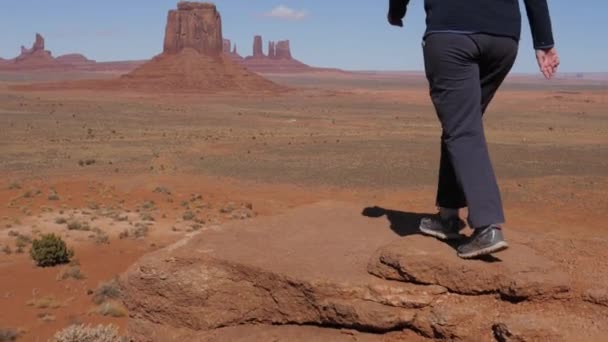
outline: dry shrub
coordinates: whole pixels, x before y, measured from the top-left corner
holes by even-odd
[[[15,181],[13,182],[11,182],[8,187],[9,190],[18,190],[22,188],[21,184],[19,182]]]
[[[80,280],[85,278],[85,276],[81,271],[79,266],[77,265],[73,265],[68,267],[61,270],[58,274],[56,278],[56,279],[60,281],[61,280],[71,279]]]
[[[118,281],[115,279],[108,282],[103,283],[102,282],[94,292],[93,297],[93,302],[98,305],[110,300],[116,300],[120,298],[121,294],[120,287]]]
[[[89,325],[84,325],[73,325],[58,332],[53,336],[52,342],[120,342],[127,341],[126,339],[119,336],[117,327],[113,325],[104,326],[100,325],[93,327]]]
[[[19,332],[13,329],[5,328],[0,328],[0,342],[9,342],[16,341],[19,336]]]
[[[96,310],[96,312],[104,316],[108,316],[116,318],[123,317],[127,317],[128,313],[127,309],[120,303],[116,301],[109,301],[101,304]]]
[[[63,304],[63,303],[59,301],[59,300],[52,296],[46,296],[48,297],[35,298],[27,302],[27,306],[32,306],[38,309],[56,309],[64,305]]]

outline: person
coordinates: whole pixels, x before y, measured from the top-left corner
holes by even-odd
[[[461,239],[460,231],[467,226],[459,217],[459,210],[467,206],[469,214],[467,220],[474,233],[456,248],[458,256],[467,259],[495,253],[507,249],[508,245],[504,238],[502,228],[505,221],[501,197],[491,162],[484,133],[482,118],[496,92],[511,69],[517,56],[521,30],[521,15],[518,0],[425,0],[426,22],[427,27],[423,39],[423,50],[426,76],[429,83],[431,98],[442,127],[439,175],[436,204],[439,209],[439,214],[421,219],[419,228],[422,233],[444,240]],[[524,0],[537,60],[541,71],[548,80],[553,77],[559,65],[559,57],[554,45],[551,20],[547,0]],[[392,25],[402,27],[409,0],[389,0],[388,22]]]

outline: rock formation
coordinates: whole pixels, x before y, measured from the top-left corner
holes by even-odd
[[[53,89],[67,89],[122,90],[162,93],[203,93],[236,92],[244,93],[255,92],[273,93],[285,89],[268,80],[247,70],[243,65],[234,61],[233,57],[224,53],[224,49],[229,50],[229,42],[225,43],[222,36],[221,17],[214,4],[207,3],[179,2],[177,10],[169,11],[167,22],[163,53],[118,79],[112,80],[95,80],[64,82],[60,85],[54,84],[33,85],[27,89],[38,90]]]
[[[229,92],[234,91],[245,92],[276,91],[282,88],[273,83],[245,69],[241,64],[234,61],[235,57],[223,52],[230,50],[230,41],[224,41],[222,34],[221,17],[215,6],[209,3],[179,2],[177,10],[171,10],[168,15],[164,48],[164,52],[150,61],[124,76],[121,80],[125,86],[131,89],[159,92]]]
[[[248,69],[255,72],[262,73],[289,72],[301,72],[317,70],[293,58],[290,49],[290,44],[288,40],[280,41],[276,42],[272,41],[268,41],[268,55],[265,55],[262,49],[263,41],[260,35],[254,37],[254,46],[253,55],[245,58],[243,62]]]
[[[40,71],[50,70],[55,71],[84,71],[123,72],[130,72],[145,61],[122,61],[98,63],[85,57],[83,54],[67,54],[54,58],[50,51],[45,50],[45,42],[44,37],[40,34],[36,34],[35,41],[31,48],[21,47],[21,51],[20,55],[13,59],[7,60],[0,59],[0,70],[7,71],[22,72],[31,70]]]
[[[254,37],[253,50],[253,57],[256,58],[261,58],[265,57],[264,53],[263,52],[263,44],[262,37],[258,35]]]
[[[52,66],[56,64],[52,55],[50,51],[45,50],[45,41],[43,37],[37,32],[35,39],[35,41],[30,49],[26,48],[22,45],[20,55],[15,58],[15,63],[21,64],[25,64],[29,65],[33,67],[45,67]]]
[[[575,286],[568,259],[551,259],[534,248],[548,244],[545,236],[535,237],[510,230],[511,249],[492,258],[466,261],[459,259],[451,245],[416,234],[421,215],[371,208],[362,214],[359,205],[331,202],[323,202],[297,208],[281,215],[209,227],[173,245],[144,257],[121,277],[124,299],[130,313],[129,333],[137,341],[221,340],[208,337],[237,334],[232,329],[240,329],[241,334],[250,332],[261,340],[291,341],[288,337],[276,339],[263,338],[262,331],[269,331],[273,335],[283,326],[285,335],[301,324],[304,335],[310,326],[349,330],[353,341],[369,337],[373,341],[427,340],[477,341],[484,340],[513,341],[602,341],[608,328],[608,307],[588,298],[606,298],[605,285],[582,279]],[[376,332],[375,339],[363,333]]]
[[[20,57],[24,57],[28,55],[31,55],[38,52],[45,51],[45,41],[43,37],[38,33],[36,33],[35,40],[31,49],[29,49],[23,46],[21,46],[21,53]]]
[[[236,44],[235,44],[233,49],[232,47],[232,42],[228,39],[223,39],[223,51],[224,55],[230,56],[233,60],[238,61],[242,61],[243,57],[238,54]]]
[[[275,57],[278,59],[292,59],[290,44],[289,40],[285,40],[283,41],[278,41],[276,44],[276,50]]]
[[[58,56],[55,60],[60,63],[69,65],[78,66],[79,66],[97,63],[93,60],[89,60],[85,55],[79,54],[73,53],[75,54],[68,54],[60,56]]]
[[[231,45],[232,45],[230,40],[228,39],[223,39],[223,54],[224,52],[226,54],[231,53]]]
[[[178,10],[170,10],[168,14],[164,44],[164,53],[169,54],[174,54],[178,53],[186,48],[190,48],[197,51],[202,54],[210,56],[219,56],[223,50],[223,45],[221,17],[215,6],[209,3],[185,2],[178,2]]]

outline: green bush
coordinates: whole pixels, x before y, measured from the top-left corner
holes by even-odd
[[[59,237],[53,234],[46,235],[42,235],[40,239],[34,240],[30,252],[32,258],[39,267],[50,267],[61,264],[69,263],[74,254],[73,250],[68,248],[65,242]]]

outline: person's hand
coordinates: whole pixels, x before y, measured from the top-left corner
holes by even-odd
[[[560,63],[559,56],[555,48],[551,48],[549,49],[542,49],[536,50],[536,56],[537,60],[540,70],[545,77],[545,78],[550,79],[554,76]]]
[[[388,14],[388,20],[389,24],[394,26],[403,27],[403,22],[402,18],[390,12]]]

